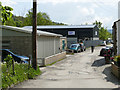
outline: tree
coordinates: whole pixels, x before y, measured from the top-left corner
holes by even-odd
[[[26,17],[20,16],[11,15],[13,16],[11,18],[10,16],[8,20],[4,22],[5,25],[12,26],[20,27],[27,26],[32,26],[33,12],[33,11],[31,8],[26,15]],[[60,23],[52,21],[49,16],[50,15],[45,14],[47,13],[38,12],[37,15],[37,25],[66,25],[64,23]]]
[[[46,13],[39,12],[38,14],[37,12],[37,25],[52,25],[52,22],[49,17]],[[33,13],[31,8],[28,12],[28,14],[26,14],[26,17],[24,23],[25,26],[31,26],[32,24],[32,17]]]
[[[47,14],[43,12],[42,14],[42,12],[38,12],[37,15],[37,25],[65,25],[62,23],[53,22],[50,18],[48,14],[47,16]],[[24,26],[31,26],[32,24],[32,18],[33,12],[32,11],[34,10],[30,9],[26,15],[24,22]]]
[[[7,6],[2,6],[1,2],[0,1],[0,5],[1,17],[0,17],[2,20],[2,24],[4,25],[6,21],[10,19],[11,16],[12,18],[12,13],[11,12],[13,9],[11,7]]]
[[[107,29],[106,29],[103,27],[101,27],[99,31],[99,38],[102,40],[107,40],[109,38]]]
[[[98,23],[97,19],[93,24],[94,25],[98,25],[96,26],[100,29],[102,27],[102,23],[99,21]]]
[[[28,12],[28,15],[27,13],[25,19],[23,23],[24,23],[24,26],[32,26],[32,20],[33,18],[32,17],[33,13],[31,8]]]
[[[88,25],[87,21],[85,24],[86,25]]]
[[[16,26],[16,24],[12,17],[4,23],[6,24],[4,25],[12,26]]]
[[[99,29],[99,36],[100,40],[109,40],[107,39],[112,37],[111,33],[108,32],[107,28],[102,27],[102,23],[99,21],[100,22],[96,21],[92,24],[95,25],[97,25]]]
[[[5,25],[12,26],[21,27],[25,26],[23,25],[24,19],[24,17],[20,16],[15,16],[13,15],[9,20],[5,22]]]

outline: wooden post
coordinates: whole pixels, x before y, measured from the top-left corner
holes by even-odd
[[[14,68],[14,59],[12,59],[12,65],[13,75],[15,75]]]
[[[37,0],[33,0],[33,26],[32,39],[32,66],[36,71],[37,69],[37,52],[36,43],[37,35],[36,37],[37,33]]]
[[[113,35],[113,43],[114,51],[114,55],[117,55],[117,29],[116,22],[114,22],[114,24],[112,28],[113,28],[112,37]]]
[[[29,56],[28,65],[28,71],[30,68],[30,58]]]

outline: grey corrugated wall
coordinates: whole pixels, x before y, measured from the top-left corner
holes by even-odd
[[[90,40],[89,41],[85,41],[84,43],[86,47],[87,48],[93,45],[93,46],[97,46],[101,44],[102,40],[92,40],[94,41]]]
[[[56,54],[60,52],[59,47],[60,49],[60,37],[49,37],[45,36],[41,36],[37,38],[37,48],[38,58],[43,58]]]

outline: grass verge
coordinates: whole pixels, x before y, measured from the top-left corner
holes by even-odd
[[[6,64],[2,64],[2,68],[1,66],[2,72],[2,88],[3,90],[15,85],[26,80],[35,78],[37,76],[41,74],[41,72],[39,68],[39,66],[37,70],[35,70],[30,66],[28,69],[28,64],[20,64],[16,63],[14,67],[15,70],[14,71],[15,75],[13,75],[13,72],[12,67],[10,67],[9,72],[8,74],[8,70]]]
[[[50,64],[44,65],[46,66],[50,66],[56,63],[65,59],[65,58],[58,60]]]
[[[74,53],[67,53],[67,55],[74,55]]]

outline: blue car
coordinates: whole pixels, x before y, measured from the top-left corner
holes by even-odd
[[[29,57],[24,56],[20,56],[15,54],[8,49],[1,49],[0,51],[2,54],[2,58],[1,56],[2,60],[1,58],[2,62],[4,62],[4,59],[9,55],[11,55],[13,57],[14,61],[20,63],[20,62],[27,63],[28,63]]]
[[[74,50],[74,52],[81,52],[81,49],[80,44],[73,44],[70,46],[70,50]]]

